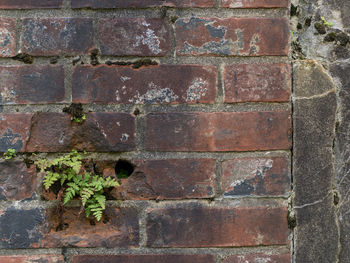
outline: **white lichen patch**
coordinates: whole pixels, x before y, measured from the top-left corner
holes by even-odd
[[[148,88],[149,88],[145,94],[142,95],[141,96],[137,90],[137,95],[135,95],[133,99],[130,99],[129,102],[137,104],[145,104],[166,103],[170,103],[176,100],[179,97],[169,88],[161,88],[152,82],[148,84]]]
[[[7,56],[11,55],[12,52],[11,52],[10,48],[12,44],[11,41],[13,40],[13,36],[10,31],[9,31],[5,28],[2,27],[0,33],[0,54],[3,56]]]
[[[143,23],[142,21],[142,25],[147,27],[146,31],[141,35],[136,36],[136,43],[132,46],[136,47],[140,46],[141,42],[144,45],[148,46],[148,47],[154,54],[158,54],[162,51],[160,48],[160,42],[159,37],[155,34],[154,30],[153,30],[149,28],[150,24],[149,24],[144,21]]]
[[[130,77],[126,76],[121,76],[120,79],[123,83],[126,81],[132,79]]]
[[[223,5],[225,4],[229,4],[229,7],[232,8],[238,8],[243,7],[245,3],[253,3],[256,1],[254,0],[223,0]]]
[[[130,136],[128,134],[124,133],[123,133],[121,138],[120,139],[121,142],[126,142]]]
[[[120,102],[119,101],[121,100],[119,92],[119,90],[116,90],[115,95],[116,101]]]
[[[186,96],[185,100],[188,102],[194,102],[200,100],[204,95],[205,97],[206,93],[208,90],[207,85],[208,87],[208,83],[207,81],[202,79],[203,78],[195,78],[189,87],[186,92]]]

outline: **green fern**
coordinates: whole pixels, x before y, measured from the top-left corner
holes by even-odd
[[[105,179],[99,175],[92,175],[86,172],[84,174],[81,172],[82,164],[82,157],[75,149],[70,153],[52,160],[42,159],[35,162],[40,171],[46,173],[43,182],[45,189],[48,190],[52,185],[58,181],[60,182],[61,186],[64,190],[63,201],[64,205],[73,199],[78,196],[80,198],[85,209],[86,217],[89,217],[91,214],[97,219],[95,220],[100,221],[106,206],[106,198],[104,194],[104,190],[112,187],[119,186],[119,184],[116,180],[109,177]]]

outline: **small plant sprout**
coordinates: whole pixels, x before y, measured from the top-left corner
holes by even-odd
[[[81,123],[86,120],[86,116],[84,113],[81,118],[75,117],[73,118],[73,122],[80,123]]]
[[[86,217],[88,217],[92,214],[96,219],[98,221],[100,221],[106,205],[106,197],[104,193],[105,189],[119,186],[119,183],[114,179],[110,177],[104,178],[100,175],[93,174],[83,171],[82,166],[82,155],[75,150],[70,153],[52,160],[42,159],[35,162],[40,171],[46,173],[43,182],[45,189],[47,190],[56,183],[59,183],[61,187],[60,190],[62,197],[60,200],[64,205],[77,196],[81,200],[82,206],[85,210]]]
[[[11,149],[11,148],[7,150],[8,151],[3,154],[3,155],[5,158],[5,160],[9,160],[15,157],[16,157],[16,151],[15,149]]]
[[[335,23],[329,22],[325,19],[326,18],[322,16],[321,19],[323,23],[326,27],[332,27],[334,24]]]

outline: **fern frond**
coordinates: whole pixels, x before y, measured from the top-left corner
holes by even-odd
[[[103,185],[104,188],[109,188],[119,186],[119,184],[116,180],[111,178],[112,177],[108,177],[104,180]]]
[[[94,195],[94,191],[92,189],[88,188],[84,188],[81,193],[82,201],[83,206],[85,206],[88,200]]]
[[[43,181],[46,191],[47,190],[59,179],[60,175],[60,174],[48,171],[47,170],[46,175]]]
[[[103,195],[99,194],[96,194],[95,193],[94,198],[102,209],[104,210],[105,209],[106,197]]]
[[[69,186],[66,190],[64,197],[64,204],[65,204],[74,198],[74,197],[80,190],[80,189],[75,183],[71,182],[66,184]]]

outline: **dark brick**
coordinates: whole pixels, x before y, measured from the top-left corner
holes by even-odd
[[[169,54],[171,49],[171,28],[169,24],[162,19],[153,18],[149,19],[143,18],[121,18],[117,19],[104,19],[100,20],[100,34],[99,36],[102,55],[114,55],[125,56],[129,55],[136,56],[164,56]]]
[[[73,76],[73,89],[72,94],[74,102],[87,103],[118,103],[131,104],[180,103],[214,103],[216,96],[217,74],[216,67],[207,66],[185,65],[162,65],[138,69],[133,69],[128,67],[108,66],[101,66],[97,67],[87,66],[79,66],[75,68]]]
[[[30,131],[32,114],[0,114],[0,152],[5,152],[9,149],[14,149],[18,152],[19,151],[24,151],[26,146],[27,141],[30,136]]]
[[[261,262],[261,263],[265,262],[272,263],[290,263],[291,261],[291,255],[289,254],[278,255],[258,254],[250,254],[246,255],[236,255],[228,257],[223,263],[247,263],[249,262],[253,263],[257,263]]]
[[[260,196],[271,195],[287,195],[290,190],[290,176],[288,170],[288,160],[284,157],[258,158],[241,158],[225,161],[223,164],[222,186],[224,191],[224,196],[256,195]]]
[[[72,0],[72,8],[86,8],[86,7],[94,9],[105,8],[136,8],[159,7],[164,6],[169,7],[214,7],[214,0],[142,0],[144,1],[134,0],[123,1],[115,0]]]
[[[115,262],[122,263],[171,263],[215,263],[214,256],[210,255],[80,255],[73,257],[73,263],[117,263]]]
[[[225,103],[246,102],[286,102],[290,100],[291,86],[291,78],[290,80],[291,73],[289,65],[285,64],[239,64],[229,65],[225,67],[224,77],[225,93]]]
[[[288,55],[289,27],[288,19],[278,18],[229,18],[225,19],[211,18],[193,18],[178,19],[176,22],[176,49],[178,55],[208,55],[231,56],[261,56],[265,55],[278,56]]]
[[[22,200],[30,198],[33,196],[36,190],[36,167],[32,164],[28,169],[24,162],[20,161],[5,161],[0,163],[0,200]]]
[[[215,160],[209,159],[174,159],[170,160],[160,160],[138,161],[134,161],[136,167],[133,174],[129,178],[124,180],[121,186],[113,190],[113,196],[119,199],[176,199],[199,198],[212,198],[215,194],[215,183],[216,165]]]
[[[289,5],[289,0],[222,0],[222,5],[223,7],[232,8],[287,8]]]
[[[0,263],[64,263],[64,259],[63,255],[13,255],[9,256],[0,256]]]
[[[34,243],[38,242],[42,238],[46,228],[45,223],[45,210],[40,208],[28,209],[29,210],[22,209],[18,209],[11,207],[3,211],[0,211],[0,226],[1,224],[0,233],[1,238],[0,241],[0,248],[8,248],[14,249],[23,248],[27,248],[31,247]]]
[[[38,113],[33,116],[31,131],[31,137],[27,144],[26,151],[31,152],[39,151],[40,152],[66,152],[72,149],[103,152],[110,152],[129,151],[135,149],[135,118],[128,114],[120,113],[90,113],[86,114],[87,118],[82,124],[78,124],[71,121],[71,116],[63,113]]]
[[[151,247],[225,247],[248,246],[271,245],[282,245],[288,243],[288,230],[286,218],[288,209],[280,207],[273,208],[269,207],[255,207],[221,208],[208,207],[195,203],[188,203],[181,205],[158,209],[149,210],[149,214],[147,220],[147,245]]]
[[[62,66],[50,66],[33,65],[29,66],[20,66],[0,67],[0,85],[1,99],[0,104],[6,105],[21,104],[27,104],[58,103],[63,102],[65,98],[64,75],[64,71]]]
[[[43,0],[39,1],[35,0],[0,0],[0,9],[26,9],[47,8],[61,8],[63,0]]]
[[[47,231],[41,240],[32,246],[37,248],[76,247],[103,247],[107,248],[124,247],[133,247],[138,246],[139,240],[139,223],[138,214],[136,210],[132,208],[114,208],[110,207],[105,210],[103,217],[100,222],[96,222],[92,225],[90,219],[85,217],[84,212],[80,214],[80,208],[69,208],[64,210],[63,217],[63,230],[57,231],[61,224],[57,215],[56,208],[49,210],[47,219],[48,225]]]
[[[22,42],[22,51],[31,55],[44,56],[50,56],[62,54],[80,54],[87,53],[93,46],[93,24],[92,19],[78,18],[48,18],[40,19],[27,18],[23,19]]]
[[[289,111],[280,111],[278,112],[246,112],[214,113],[152,113],[147,115],[146,122],[145,144],[147,150],[156,151],[251,151],[266,150],[289,149],[291,145],[290,139],[291,119]]]
[[[16,24],[15,20],[7,18],[0,18],[0,57],[8,57],[15,56],[16,52]],[[1,6],[1,1],[0,4]]]

